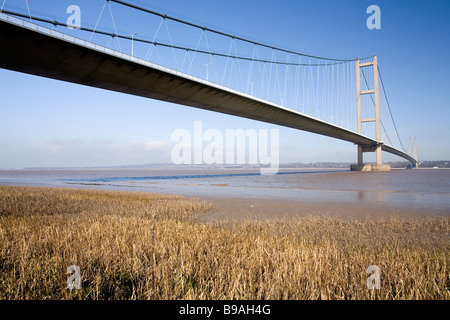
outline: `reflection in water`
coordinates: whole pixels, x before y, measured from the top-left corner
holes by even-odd
[[[378,203],[383,203],[384,195],[384,193],[382,192],[378,192],[377,191],[376,196]]]
[[[364,192],[362,191],[358,191],[358,200],[360,201],[364,200]]]

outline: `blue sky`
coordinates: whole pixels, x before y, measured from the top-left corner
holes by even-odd
[[[310,54],[341,58],[364,57],[377,54],[389,100],[399,133],[406,148],[410,137],[417,137],[419,160],[450,160],[450,125],[450,99],[448,92],[450,85],[450,43],[450,1],[366,1],[346,0],[336,1],[196,0],[141,0],[142,5],[210,27],[276,46]],[[356,146],[343,141],[259,122],[153,100],[43,78],[0,69],[1,101],[0,108],[0,168],[17,168],[35,166],[102,166],[170,162],[171,133],[178,128],[193,130],[194,121],[201,120],[204,128],[231,129],[280,129],[280,162],[356,161]],[[104,4],[104,0],[86,1],[69,0],[49,1],[27,0],[31,11],[63,19],[67,17],[66,8],[73,3],[81,8],[81,25],[95,25]],[[119,6],[112,4],[113,15],[117,29],[131,33],[139,29],[139,35],[152,38],[160,20],[140,20],[127,10],[118,10]],[[194,48],[200,34],[197,30],[190,33],[169,23],[169,33],[176,41],[191,43]],[[366,8],[373,3],[381,8],[381,30],[369,30],[366,26],[367,15]],[[394,145],[400,147],[398,142],[385,109],[382,117]],[[26,9],[26,0],[6,0],[5,9]],[[113,28],[107,6],[99,23],[99,27]],[[130,53],[130,42],[122,41],[120,45],[123,51]],[[401,158],[384,153],[383,161],[395,161]],[[146,48],[135,44],[135,54],[145,54]],[[168,38],[163,24],[158,36]],[[226,51],[231,42],[217,44]],[[195,66],[197,72],[204,72],[204,65]],[[365,154],[366,161],[373,161],[373,154]],[[211,46],[216,41],[211,35],[209,39]]]

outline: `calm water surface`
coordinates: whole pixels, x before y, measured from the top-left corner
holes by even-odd
[[[259,174],[259,170],[233,169],[122,169],[103,170],[93,169],[91,170],[0,170],[0,184],[100,189],[105,190],[123,190],[177,194],[206,198],[245,198],[296,201],[304,203],[353,204],[360,206],[395,208],[442,214],[450,214],[450,170],[444,169],[393,170],[389,172],[351,172],[347,170],[331,169],[281,169],[277,175],[264,176]]]

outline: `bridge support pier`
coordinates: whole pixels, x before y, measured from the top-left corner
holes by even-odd
[[[390,164],[382,164],[382,148],[380,120],[379,97],[378,74],[377,56],[373,55],[373,61],[364,63],[360,63],[358,58],[356,62],[357,108],[357,132],[362,134],[362,123],[367,122],[375,122],[376,140],[378,143],[373,146],[364,146],[358,145],[357,153],[358,157],[358,161],[357,165],[351,165],[351,171],[390,171]],[[366,94],[373,94],[374,96],[375,118],[367,119],[362,119],[361,102],[361,96]],[[374,80],[373,84],[374,86],[373,90],[361,91],[361,67],[373,67]],[[376,152],[376,164],[363,164],[363,152]]]
[[[370,146],[364,146],[358,145],[358,164],[350,166],[351,171],[391,171],[390,164],[385,164],[381,163],[381,155],[382,143]],[[376,152],[377,158],[377,164],[363,164],[363,152]]]

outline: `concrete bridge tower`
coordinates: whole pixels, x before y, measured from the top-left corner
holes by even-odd
[[[357,132],[362,135],[362,124],[368,122],[375,122],[375,131],[377,144],[371,145],[357,145],[358,164],[350,166],[352,171],[390,171],[390,164],[382,164],[382,147],[383,143],[381,140],[380,114],[379,97],[378,74],[378,67],[377,56],[373,55],[373,61],[361,63],[359,57],[356,62],[356,78],[357,110]],[[374,118],[362,119],[361,102],[361,95],[372,94],[374,95],[375,114]],[[361,91],[361,68],[365,68],[367,67],[372,67],[374,76],[373,89],[364,91]],[[363,159],[363,152],[376,152],[376,164],[364,164]]]

